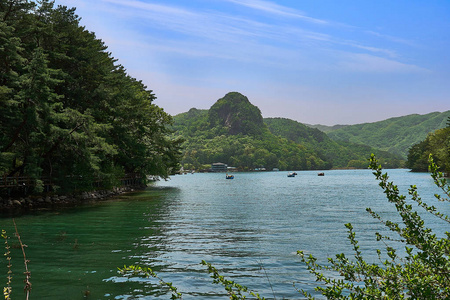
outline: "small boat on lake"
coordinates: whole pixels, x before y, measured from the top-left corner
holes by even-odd
[[[294,172],[289,172],[291,173],[288,173],[287,177],[294,177],[298,174]]]
[[[318,176],[322,176],[326,175],[322,172],[318,173]]]
[[[234,175],[230,175],[226,174],[226,179],[234,179]]]

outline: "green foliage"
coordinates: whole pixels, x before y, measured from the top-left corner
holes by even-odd
[[[171,293],[171,298],[169,299],[182,299],[182,295],[178,290],[172,283],[168,282],[166,282],[157,275],[151,268],[132,265],[128,266],[124,266],[123,268],[118,268],[120,273],[125,276],[138,276],[146,278],[152,277],[158,279],[160,284],[161,285],[167,288]]]
[[[3,293],[5,300],[11,300],[12,289],[11,285],[12,281],[12,273],[11,254],[10,250],[11,248],[8,242],[9,237],[7,235],[5,230],[2,230],[1,236],[5,241],[5,251],[4,255],[7,261],[7,265],[6,266],[8,270],[7,273],[7,280],[6,285],[3,289]],[[25,247],[27,247],[22,241],[16,224],[13,218],[13,222],[15,229],[15,235],[19,242],[23,257],[24,261],[25,273],[24,271],[25,278],[23,281],[25,284],[24,289],[25,295],[25,299],[29,300],[29,296],[31,289],[31,281],[30,283],[31,272],[29,271],[28,264],[30,261],[26,258]]]
[[[208,268],[208,272],[213,280],[213,284],[219,284],[223,285],[228,294],[230,299],[236,300],[241,299],[246,299],[244,293],[254,297],[254,299],[263,300],[266,298],[260,296],[258,293],[251,291],[245,286],[243,286],[231,280],[227,279],[219,273],[217,269],[209,263],[203,261],[200,263]]]
[[[75,13],[75,9],[62,6],[54,7],[53,1],[0,1],[0,107],[2,114],[0,118],[0,175],[31,177],[36,182],[35,191],[40,192],[44,179],[51,180],[54,186],[66,191],[95,188],[100,184],[105,188],[118,184],[125,173],[138,174],[145,181],[146,175],[155,175],[167,178],[178,166],[181,141],[169,139],[168,127],[172,122],[172,118],[153,103],[155,96],[142,82],[130,77],[122,66],[117,64],[102,41],[79,24],[80,19]]]
[[[442,113],[437,112],[421,115],[416,114],[384,120],[379,122],[350,125],[327,132],[328,136],[335,141],[342,141],[366,145],[395,154],[400,155],[403,159],[407,157],[408,150],[412,145],[416,144],[425,139],[430,132],[446,127],[446,121],[450,116],[450,110]]]
[[[445,127],[429,134],[426,139],[412,146],[409,150],[408,154],[407,167],[411,168],[413,171],[426,172],[428,168],[428,158],[430,154],[432,154],[437,163],[446,173],[450,173],[450,127]]]
[[[318,129],[323,132],[326,133],[339,129],[345,127],[350,125],[338,125],[330,126],[317,124],[313,125],[304,123],[307,127],[314,128]]]
[[[5,300],[11,300],[10,296],[12,291],[11,282],[12,284],[12,269],[11,271],[12,263],[11,265],[10,247],[8,243],[8,237],[5,230],[2,230],[2,232],[1,236],[5,241],[5,251],[4,255],[6,258],[8,264],[7,265],[8,270],[7,275],[7,280],[6,285],[3,289],[3,292]]]
[[[254,299],[265,300],[265,298],[260,296],[258,293],[251,291],[245,286],[243,286],[231,280],[227,279],[219,273],[217,269],[209,263],[202,261],[201,264],[207,267],[207,270],[213,280],[213,284],[219,284],[223,285],[230,299],[237,300],[242,299],[246,299],[248,295],[254,297]],[[127,277],[136,276],[147,278],[151,277],[159,280],[159,285],[164,288],[168,290],[171,294],[171,299],[182,299],[182,295],[174,285],[170,282],[166,282],[157,275],[151,268],[133,265],[128,266],[124,266],[123,268],[118,268],[120,274]]]
[[[301,250],[298,253],[310,272],[315,275],[317,281],[323,282],[324,286],[318,286],[315,290],[329,299],[449,299],[450,295],[450,262],[449,258],[450,248],[450,233],[445,231],[445,237],[439,239],[430,228],[425,227],[424,222],[419,213],[413,210],[412,205],[406,201],[406,197],[400,194],[397,186],[390,182],[387,173],[382,174],[382,170],[373,154],[370,161],[370,167],[374,173],[389,202],[394,204],[401,218],[401,223],[383,219],[380,215],[370,209],[366,209],[372,217],[380,221],[391,231],[399,237],[405,248],[404,256],[397,253],[397,249],[389,245],[390,237],[377,234],[377,240],[386,244],[385,254],[387,258],[383,259],[381,250],[377,250],[381,264],[368,263],[364,258],[351,224],[346,224],[349,233],[348,238],[353,248],[354,254],[354,261],[350,260],[343,254],[337,254],[335,258],[328,258],[328,265],[321,265],[313,255],[306,256]],[[448,216],[437,211],[435,207],[424,203],[418,195],[416,186],[411,186],[409,193],[413,201],[430,213],[446,222],[450,222]],[[450,196],[450,188],[430,156],[430,169],[436,185],[441,188],[446,196]],[[302,289],[300,292],[309,299],[313,299],[312,295]],[[337,272],[341,277],[324,275],[330,271]],[[436,195],[437,201],[450,201],[449,199]]]

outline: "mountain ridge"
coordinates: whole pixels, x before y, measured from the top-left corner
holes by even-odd
[[[267,169],[273,168],[299,170],[342,168],[367,168],[367,158],[371,153],[376,152],[392,167],[399,167],[402,163],[400,157],[363,145],[355,145],[350,143],[333,141],[324,133],[320,130],[308,127],[299,122],[283,118],[262,118],[260,110],[249,101],[247,97],[237,92],[230,92],[215,102],[209,110],[201,110],[193,108],[187,112],[175,115],[173,128],[175,137],[181,137],[185,138],[184,147],[183,162],[186,168],[199,168],[203,165],[219,162],[238,167],[243,170],[249,170],[263,167]]]
[[[406,158],[409,148],[414,145],[424,140],[430,132],[446,127],[447,120],[450,116],[450,110],[443,112],[435,112],[424,114],[411,114],[403,116],[390,118],[381,121],[375,122],[350,125],[333,130],[328,131],[327,134],[330,138],[336,141],[352,142],[358,144],[363,144],[395,154],[400,155],[404,158]]]
[[[442,112],[436,111],[431,113],[421,114],[416,113],[402,116],[394,117],[379,121],[347,125],[339,124],[331,126],[317,124],[313,125],[296,121],[310,128],[317,129],[327,134],[333,140],[339,142],[348,142],[361,145],[365,145],[401,156],[404,159],[406,159],[408,151],[412,146],[424,140],[428,134],[438,129],[446,127],[446,121],[450,114],[450,110]],[[270,119],[278,119],[276,118],[263,118],[264,122]],[[209,109],[199,110],[207,113]],[[292,120],[287,118],[279,117],[277,118]],[[198,110],[193,108],[190,110]]]

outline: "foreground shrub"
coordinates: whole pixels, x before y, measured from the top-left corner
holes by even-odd
[[[450,299],[450,233],[446,231],[443,238],[438,238],[432,230],[424,225],[424,220],[417,211],[413,210],[413,206],[406,201],[406,197],[400,194],[397,186],[390,182],[387,173],[383,173],[373,154],[370,160],[370,167],[374,173],[389,202],[394,204],[401,219],[401,223],[385,220],[370,208],[366,209],[372,217],[381,221],[395,236],[383,236],[377,232],[377,239],[385,244],[385,251],[376,250],[382,264],[368,263],[364,258],[359,248],[355,233],[351,224],[346,224],[349,233],[348,238],[353,248],[354,254],[354,260],[350,260],[343,254],[339,254],[334,258],[328,258],[329,265],[321,265],[317,263],[317,259],[312,255],[306,256],[301,250],[298,253],[310,272],[315,275],[316,279],[325,284],[314,289],[329,299]],[[448,216],[439,212],[436,208],[422,201],[417,192],[417,187],[413,185],[409,190],[410,199],[427,212],[449,224]],[[430,156],[429,162],[431,175],[435,183],[444,193],[446,197],[450,197],[450,187]],[[395,240],[404,246],[405,254],[401,255],[389,243]],[[323,273],[331,270],[340,273],[340,278],[328,276]],[[436,193],[435,198],[440,201],[449,201],[449,198],[444,198]],[[313,299],[312,295],[302,289],[301,293],[309,299]],[[387,259],[382,259],[383,254],[387,255]]]

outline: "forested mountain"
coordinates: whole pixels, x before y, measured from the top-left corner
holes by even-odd
[[[53,7],[53,1],[43,0],[37,2],[21,0],[14,1],[0,0],[0,176],[22,176],[32,180],[36,191],[42,189],[44,180],[51,181],[53,187],[67,190],[92,188],[93,183],[104,186],[113,185],[128,172],[144,178],[151,174],[167,177],[173,168],[177,167],[179,155],[179,142],[168,139],[167,125],[171,123],[171,117],[153,103],[155,96],[143,83],[127,75],[126,70],[112,57],[104,43],[79,24],[80,19],[73,9],[63,6]]]
[[[424,140],[430,132],[446,127],[446,120],[450,115],[450,111],[441,112],[437,112],[421,115],[416,114],[393,118],[378,122],[353,125],[349,125],[342,128],[327,132],[328,136],[335,141],[343,141],[366,145],[392,153],[400,155],[404,158],[407,156],[408,150],[411,146]]]
[[[232,92],[227,94],[224,98],[218,100],[210,109],[208,113],[208,120],[210,128],[220,128],[224,129],[224,133],[235,135],[239,134],[246,135],[253,135],[257,136],[262,134],[264,131],[264,124],[261,112],[256,106],[252,105],[246,97],[236,92]]]
[[[330,162],[334,168],[367,168],[367,159],[371,153],[375,153],[379,159],[383,161],[386,168],[393,168],[402,166],[402,159],[398,156],[392,154],[366,145],[362,145],[345,142],[331,140],[328,135],[318,129],[312,128],[298,122],[289,119],[279,118],[267,118],[263,120],[268,126],[269,130],[275,135],[280,136],[301,145],[307,146],[317,152],[319,156]]]
[[[277,167],[283,169],[321,169],[331,167],[328,163],[324,161],[311,150],[294,143],[271,134],[264,123],[259,109],[251,104],[246,97],[233,91],[220,99],[208,110],[202,110],[192,109],[186,113],[180,114],[174,117],[174,134],[176,138],[181,137],[186,139],[182,146],[184,151],[182,162],[186,168],[201,169],[214,162],[220,162],[245,170],[264,167],[270,169]]]
[[[186,168],[200,169],[211,163],[220,162],[236,167],[242,170],[249,170],[263,167],[267,169],[277,168],[295,170],[325,169],[355,167],[362,168],[367,167],[367,159],[372,152],[376,152],[391,167],[398,167],[402,164],[398,157],[366,146],[350,145],[333,141],[324,133],[316,129],[312,129],[300,123],[286,119],[263,119],[260,110],[249,102],[248,98],[239,93],[233,91],[220,99],[208,110],[199,110],[194,108],[185,113],[180,114],[174,117],[174,135],[186,139],[183,145],[184,153],[182,162]]]

